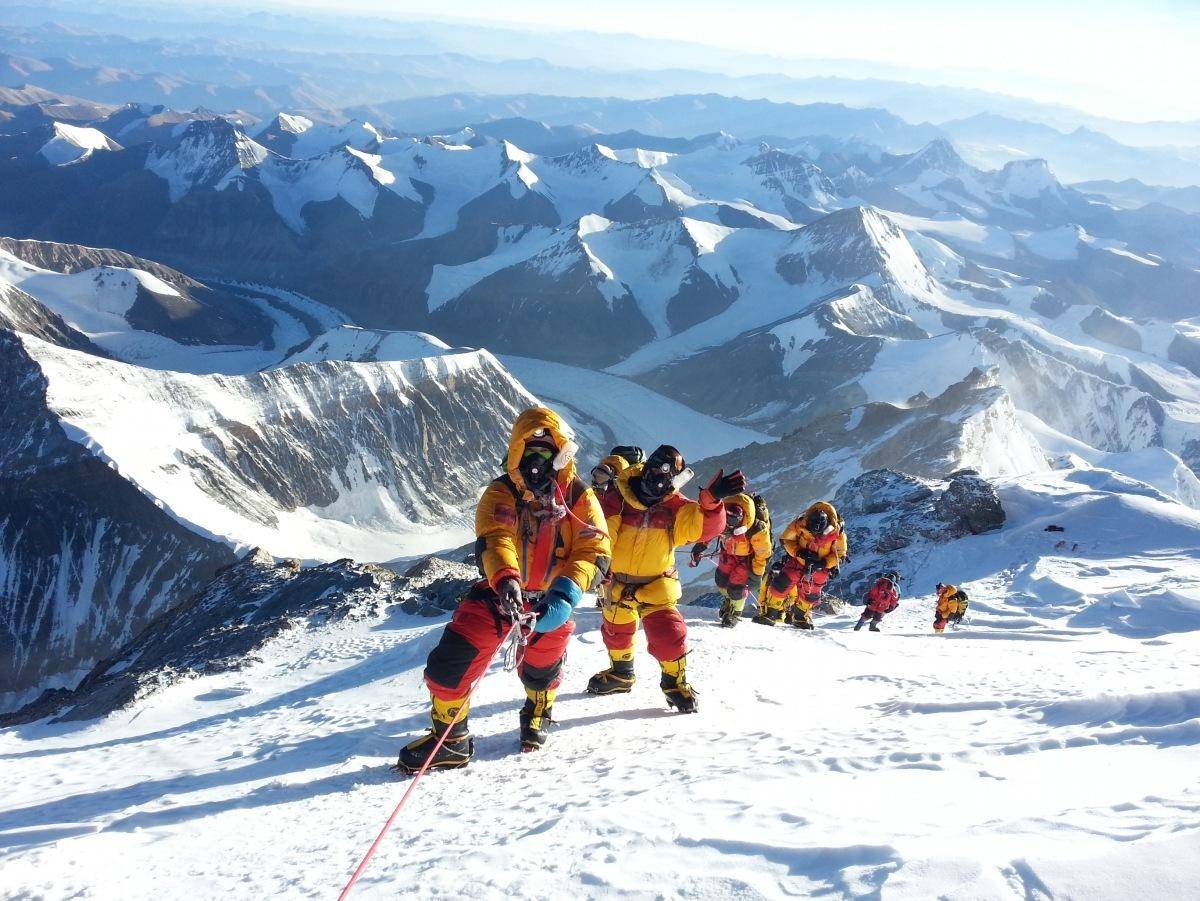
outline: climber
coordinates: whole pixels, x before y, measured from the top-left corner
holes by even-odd
[[[769,524],[758,519],[755,500],[746,494],[739,494],[724,501],[726,516],[726,528],[719,538],[719,551],[715,582],[723,600],[719,615],[721,626],[734,627],[740,618],[749,592],[749,582],[752,575],[760,581],[772,552]],[[698,542],[693,546],[691,554],[692,565],[697,565],[707,549],[707,542]]]
[[[468,706],[470,692],[521,613],[535,616],[518,673],[528,696],[520,714],[520,738],[523,750],[535,750],[545,745],[567,645],[575,626],[570,614],[586,590],[591,590],[607,571],[611,550],[603,515],[594,491],[577,477],[573,456],[576,449],[570,430],[557,414],[546,408],[530,408],[521,413],[514,424],[508,448],[505,474],[493,481],[485,491],[476,510],[476,552],[483,578],[466,593],[427,660],[424,676],[432,698],[432,729],[402,749],[396,768],[412,773],[420,768],[443,732],[451,731],[430,766],[448,769],[467,765],[474,751],[465,709],[455,723],[459,709]]]
[[[641,447],[620,445],[612,448],[610,452],[592,471],[592,486],[597,495],[605,517],[619,510],[622,504],[620,493],[616,485],[616,477],[630,466],[642,463],[645,459],[645,453]],[[608,577],[596,587],[596,607],[603,609],[608,594],[609,582]]]
[[[875,582],[866,595],[862,614],[854,627],[854,631],[859,631],[865,623],[870,623],[869,630],[875,632],[880,631],[879,625],[885,615],[899,607],[900,576],[896,571],[883,573]]]
[[[711,540],[725,530],[725,506],[721,502],[742,492],[746,481],[740,470],[727,475],[720,470],[700,493],[698,502],[686,498],[680,490],[693,474],[676,448],[663,444],[642,464],[631,466],[616,478],[623,505],[606,518],[613,548],[610,593],[603,612],[602,636],[610,659],[610,667],[592,677],[586,689],[593,694],[628,693],[634,685],[633,640],[640,619],[646,634],[649,653],[660,663],[660,684],[669,705],[684,713],[697,711],[696,693],[686,680],[686,623],[676,607],[682,592],[674,557],[674,548]]]
[[[968,607],[969,600],[966,592],[950,584],[938,583],[936,587],[937,597],[935,616],[933,627],[936,633],[943,633],[948,623],[959,624]]]
[[[616,477],[630,466],[645,462],[645,453],[641,447],[620,445],[612,448],[610,452],[592,471],[592,485],[607,516],[611,510],[619,509],[621,504],[620,495],[616,485]]]
[[[778,611],[786,610],[786,621],[800,628],[813,629],[811,612],[819,603],[824,586],[830,578],[838,575],[840,565],[847,555],[847,540],[839,517],[834,507],[825,500],[812,505],[786,528],[780,540],[786,554],[778,564],[768,582],[765,616],[773,626]]]

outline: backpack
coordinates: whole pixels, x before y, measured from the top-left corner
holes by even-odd
[[[874,601],[872,595],[877,593],[890,595],[889,602],[881,612],[885,613],[890,612],[899,606],[899,597],[900,593],[898,585],[890,579],[880,575],[874,583],[868,593],[868,598],[864,605],[869,607]]]
[[[754,505],[756,521],[754,526],[751,530],[751,534],[765,530],[768,534],[768,538],[771,538],[771,523],[770,512],[766,502],[762,495],[758,494],[754,494],[752,498]]]

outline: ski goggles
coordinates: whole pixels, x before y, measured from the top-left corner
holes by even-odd
[[[554,458],[557,453],[553,450],[542,448],[532,448],[525,451],[522,457],[523,460],[528,460],[535,457],[547,462]]]

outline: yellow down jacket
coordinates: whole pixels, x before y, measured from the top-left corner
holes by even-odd
[[[493,481],[483,494],[476,511],[476,545],[479,562],[488,582],[494,587],[505,577],[517,578],[527,591],[543,590],[558,576],[567,576],[583,590],[590,590],[606,572],[612,549],[600,504],[592,488],[578,478],[573,459],[557,471],[554,502],[543,502],[525,487],[519,468],[526,441],[542,429],[561,452],[572,439],[570,430],[557,414],[546,408],[531,408],[521,412],[514,424],[507,452],[505,475]]]
[[[803,559],[807,554],[815,556],[826,569],[836,566],[848,555],[848,544],[841,520],[835,508],[827,502],[820,501],[813,504],[787,527],[781,537],[781,543],[788,554],[798,559]],[[815,536],[806,526],[808,515],[822,509],[829,519],[829,525],[824,534]]]
[[[939,619],[946,619],[961,612],[965,612],[966,606],[961,602],[959,589],[953,585],[944,585],[938,594],[936,606],[936,614]]]
[[[637,592],[639,600],[648,604],[676,603],[681,593],[674,557],[675,548],[701,541],[710,541],[724,530],[725,522],[724,507],[705,490],[701,492],[699,501],[691,500],[675,490],[653,507],[647,508],[636,496],[630,482],[642,472],[643,464],[636,464],[625,469],[616,480],[622,506],[609,512],[607,523],[612,540],[612,570],[614,583],[646,586]]]

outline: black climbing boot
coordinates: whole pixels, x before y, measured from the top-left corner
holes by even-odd
[[[452,769],[464,767],[470,762],[474,752],[473,740],[469,734],[467,722],[463,720],[450,727],[436,720],[429,732],[408,744],[401,751],[394,769],[407,773],[417,773],[425,764],[426,760],[443,732],[450,728],[450,733],[430,762],[429,769]]]
[[[552,716],[553,692],[531,692],[520,713],[520,738],[522,751],[538,751],[546,744],[553,721]]]
[[[664,673],[661,678],[660,684],[667,702],[671,707],[682,713],[693,713],[698,712],[698,702],[695,690],[688,685],[682,675],[677,677]]]
[[[619,661],[613,660],[609,669],[594,675],[589,681],[587,687],[587,693],[601,695],[619,693],[627,693],[632,690],[635,680],[633,661]]]

